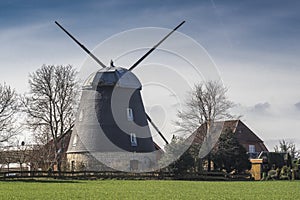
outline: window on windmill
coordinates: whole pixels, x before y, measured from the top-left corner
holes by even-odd
[[[255,153],[256,152],[255,147],[255,145],[249,145],[249,153]]]
[[[83,110],[81,110],[79,114],[78,120],[81,121],[83,120]]]
[[[73,140],[72,146],[74,147],[78,144],[77,143],[78,138],[76,134],[75,133]]]
[[[130,137],[131,146],[137,146],[137,139],[135,134],[133,132],[132,134],[131,132]]]
[[[133,121],[134,117],[133,116],[133,110],[131,108],[127,108],[127,115],[128,121]]]

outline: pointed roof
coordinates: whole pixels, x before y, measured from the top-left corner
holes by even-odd
[[[211,131],[211,134],[212,140],[216,142],[221,134],[226,132],[231,131],[235,134],[235,136],[240,143],[257,143],[263,150],[268,151],[263,142],[253,131],[240,120],[228,120],[226,121],[220,121],[216,122],[212,125],[212,129],[218,129],[221,131]],[[206,123],[204,123],[188,138],[193,138],[193,143],[200,144],[205,140],[207,134],[207,130]]]
[[[241,140],[252,141],[256,141],[263,142],[253,131],[240,120],[237,120],[237,125],[234,131],[235,134],[238,140],[240,139]]]

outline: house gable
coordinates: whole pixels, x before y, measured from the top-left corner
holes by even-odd
[[[267,151],[269,151],[268,150],[264,144],[264,142],[249,128],[243,122],[239,120],[235,131],[235,135],[241,145],[243,145],[246,150],[250,152],[251,150],[249,149],[253,148],[252,150],[256,152]]]
[[[226,120],[228,121],[215,122],[215,126],[221,125],[222,127],[222,134],[223,134],[230,131],[234,133],[239,143],[249,152],[249,148],[252,148],[255,152],[268,151],[268,150],[261,139],[249,128],[240,120]],[[202,144],[206,137],[207,129],[205,124],[203,124],[187,139],[189,140],[193,139],[193,144]],[[218,139],[217,138],[220,134],[216,133],[212,130],[212,138]]]

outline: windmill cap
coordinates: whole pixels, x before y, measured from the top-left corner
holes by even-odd
[[[130,71],[124,68],[118,67],[107,67],[101,69],[96,72],[92,73],[86,80],[83,85],[83,89],[96,89],[97,87],[106,86],[114,86],[126,88],[131,88],[136,89],[141,88],[141,84],[137,77]]]

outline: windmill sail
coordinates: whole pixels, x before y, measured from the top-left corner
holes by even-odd
[[[101,67],[105,68],[106,66],[93,54],[82,44],[73,36],[65,29],[56,21],[55,20],[55,24],[57,24],[65,33],[79,45],[83,50],[97,62]]]
[[[155,45],[145,54],[137,61],[129,68],[129,71],[133,70],[136,67],[150,54],[164,41],[174,32],[181,26],[186,22],[184,21],[182,22],[177,26],[169,33],[161,40]]]
[[[165,137],[164,136],[158,128],[154,123],[148,114],[146,112],[147,119],[151,124],[153,127],[158,133],[165,142],[167,144],[169,144]]]

